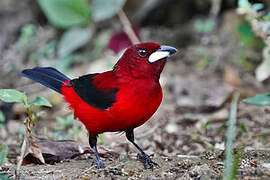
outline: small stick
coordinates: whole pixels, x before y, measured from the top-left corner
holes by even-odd
[[[125,33],[126,33],[133,44],[136,44],[140,42],[140,41],[136,35],[128,18],[125,13],[121,8],[118,13],[118,16],[124,28]]]
[[[28,127],[29,121],[29,119],[27,118],[24,124],[25,124],[26,129],[25,131],[26,133],[24,137],[23,143],[21,148],[21,152],[19,158],[19,162],[18,160],[16,171],[15,170],[16,178],[14,179],[19,180],[20,178],[20,171],[24,156],[26,149],[26,145],[29,134],[28,135],[29,131]]]

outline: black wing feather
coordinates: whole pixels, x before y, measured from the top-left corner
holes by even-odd
[[[92,81],[92,78],[97,75],[99,74],[97,73],[95,74],[91,74],[82,76],[76,79],[71,80],[70,82],[74,90],[81,98],[84,101],[88,104],[98,109],[103,110],[104,110],[112,106],[112,105],[116,100],[116,95],[118,91],[118,89],[117,88],[113,88],[105,92],[98,90],[94,85]]]
[[[45,67],[43,68],[39,67],[35,67],[37,68],[30,69],[26,69],[22,71],[20,75],[24,77],[26,77],[32,80],[40,83],[45,86],[54,90],[57,92],[61,93],[62,83],[66,81],[71,80],[69,78],[60,72],[55,69],[50,67]]]

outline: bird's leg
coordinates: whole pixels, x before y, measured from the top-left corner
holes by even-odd
[[[91,136],[90,132],[89,134],[89,144],[90,146],[93,150],[97,160],[95,163],[93,163],[96,167],[96,168],[100,169],[101,168],[105,168],[105,167],[102,161],[99,156],[96,145],[97,143],[97,136]]]
[[[149,168],[153,169],[154,166],[158,166],[158,164],[152,161],[150,157],[135,143],[134,138],[134,134],[133,129],[131,130],[127,130],[126,132],[126,136],[129,141],[140,151],[140,155],[139,153],[138,156],[139,160],[143,163],[145,168],[146,168],[150,167]]]

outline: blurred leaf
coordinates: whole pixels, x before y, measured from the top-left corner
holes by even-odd
[[[29,59],[32,61],[38,61],[44,59],[51,59],[55,56],[56,42],[55,40],[52,40],[50,41],[42,47],[38,48],[36,51],[31,53]]]
[[[91,8],[93,20],[97,22],[100,21],[113,17],[124,5],[126,1],[127,0],[93,0],[91,4]]]
[[[89,5],[88,4],[86,0],[38,0],[39,4],[41,7],[43,11],[51,23],[57,27],[64,28],[83,26],[87,25],[89,21],[90,17]]]
[[[18,41],[13,45],[14,49],[18,51],[19,50],[24,46],[27,45],[33,41],[33,37],[36,30],[35,26],[31,24],[27,24],[26,26],[25,24],[21,30],[21,31]]]
[[[117,33],[116,33],[112,35],[109,41],[108,48],[110,49],[116,53],[118,53],[124,49],[132,45],[132,43],[130,39],[124,31],[122,31]],[[133,28],[133,30],[138,38],[140,38],[139,35],[139,29],[135,28]]]
[[[248,132],[248,129],[246,125],[244,124],[240,124],[240,128],[244,131],[242,132],[246,132],[244,133]]]
[[[103,134],[99,134],[98,138],[99,144],[104,144],[104,134],[102,133]]]
[[[58,49],[57,53],[59,57],[62,57],[70,54],[74,51],[83,46],[89,41],[92,35],[91,29],[87,28],[74,28],[70,29],[66,32],[63,35],[58,45]]]
[[[54,164],[55,162],[59,162],[66,159],[74,158],[80,155],[88,153],[93,154],[93,152],[89,146],[90,145],[82,145],[72,140],[64,140],[58,141],[43,139],[35,137],[33,137],[33,139],[37,145],[39,147],[42,154],[46,163],[49,164]],[[102,157],[119,158],[119,154],[111,151],[106,150],[106,149],[101,146],[99,148],[99,155]],[[24,163],[33,163],[37,164],[38,160],[36,156],[31,152],[27,151],[25,156],[24,159]]]
[[[4,174],[0,174],[0,180],[10,180],[10,178]]]
[[[194,26],[195,30],[199,32],[208,33],[212,31],[215,25],[215,24],[214,20],[210,19],[206,19],[208,20],[196,20]]]
[[[245,22],[244,22],[240,24],[239,23],[237,30],[240,35],[242,43],[243,43],[243,47],[244,45],[245,47],[251,45],[251,44],[255,38],[255,34],[254,34],[252,29],[249,23]]]
[[[3,162],[7,155],[8,151],[8,146],[4,145],[2,146],[0,146],[0,167],[3,163]]]
[[[245,8],[249,8],[251,5],[248,0],[238,0],[238,7]]]
[[[52,107],[51,103],[46,99],[43,97],[40,96],[36,97],[33,101],[28,104],[30,105],[41,106]]]
[[[269,21],[270,19],[270,12],[267,13],[267,14],[263,16],[263,20],[265,21]]]
[[[11,89],[0,89],[0,100],[1,100],[8,103],[19,102],[24,103],[25,98],[26,100],[26,95],[23,93],[19,91]]]
[[[263,10],[264,5],[261,3],[256,3],[252,5],[252,8],[257,11],[261,10],[262,8]]]
[[[202,69],[206,68],[212,61],[212,60],[205,56],[196,64],[196,66],[197,68]]]
[[[239,93],[235,93],[233,97],[233,99],[231,103],[229,120],[228,121],[228,125],[226,135],[225,155],[224,165],[225,167],[223,176],[223,180],[231,180],[235,179],[236,173],[236,171],[238,167],[238,159],[234,157],[234,150],[235,134],[236,122],[237,108],[237,104],[239,97]]]
[[[2,111],[0,111],[0,123],[4,123],[5,121],[5,117]]]
[[[93,59],[97,58],[105,49],[109,41],[111,34],[107,31],[102,31],[100,32],[94,37],[93,42],[94,48],[92,52],[91,57],[93,57]]]
[[[204,124],[204,128],[206,129],[214,124],[212,123],[214,122],[208,121]]]
[[[244,99],[243,102],[256,105],[261,106],[269,106],[270,104],[270,94],[258,94],[260,95],[256,95],[256,96]]]
[[[60,57],[57,59],[57,69],[61,72],[67,74],[70,72],[70,69],[69,69],[73,61],[73,55],[66,55],[68,56]]]
[[[257,68],[255,72],[256,76],[256,79],[261,82],[262,81],[266,80],[270,75],[270,59],[265,59]]]
[[[74,121],[74,117],[73,113],[69,115],[65,118],[60,117],[56,117],[56,122],[57,120],[59,127],[58,125],[56,129],[62,130],[66,129],[71,126],[72,126],[75,120]]]
[[[77,126],[73,126],[71,130],[70,128],[68,132],[69,138],[75,139],[73,140],[77,141],[78,140],[80,132],[81,132],[81,129]]]

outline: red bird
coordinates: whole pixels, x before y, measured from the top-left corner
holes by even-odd
[[[153,168],[156,163],[152,161],[148,155],[135,143],[133,130],[147,121],[155,112],[158,108],[162,100],[162,89],[159,82],[160,75],[165,65],[167,57],[178,51],[173,47],[161,45],[157,43],[141,43],[128,48],[120,59],[115,65],[113,70],[100,73],[85,75],[75,79],[70,80],[69,78],[52,67],[37,68],[23,70],[21,75],[31,79],[62,94],[65,100],[74,111],[74,116],[80,120],[85,126],[89,133],[89,143],[94,152],[97,159],[94,165],[98,168],[103,168],[105,167],[98,154],[97,147],[96,148],[98,134],[105,132],[125,132],[127,139],[141,152],[138,156],[146,168],[148,167]]]

